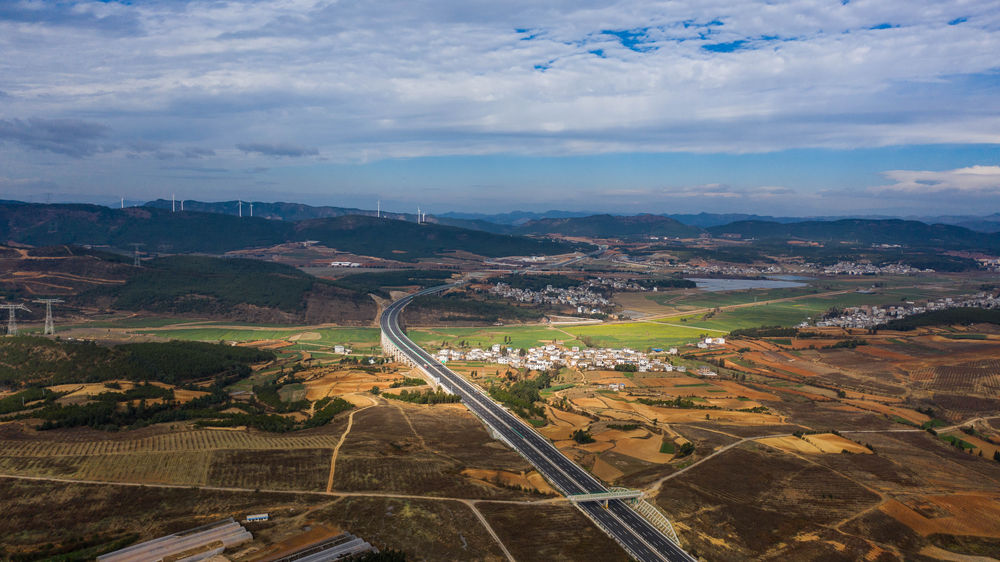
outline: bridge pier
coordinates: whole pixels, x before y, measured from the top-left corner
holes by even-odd
[[[404,353],[382,332],[380,342],[384,353],[390,357],[396,362],[408,365],[414,367],[422,374],[422,378],[435,390],[441,390],[450,394],[455,393],[443,383],[439,378],[434,376],[423,367],[412,360]]]

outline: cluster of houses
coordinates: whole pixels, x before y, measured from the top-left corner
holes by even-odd
[[[991,309],[1000,308],[1000,299],[988,292],[982,292],[975,295],[955,298],[948,297],[930,301],[925,304],[919,305],[912,301],[908,301],[899,305],[850,307],[843,310],[840,315],[823,319],[815,323],[816,327],[834,327],[867,329],[882,325],[892,320],[929,311],[966,307]],[[799,327],[809,327],[808,322],[803,322]]]
[[[934,269],[920,269],[901,263],[877,265],[869,263],[861,263],[842,261],[833,265],[823,266],[809,262],[798,265],[786,264],[782,265],[756,266],[728,264],[688,265],[681,272],[687,275],[716,275],[739,276],[756,276],[778,274],[815,274],[838,275],[875,275],[884,274],[911,275],[921,273],[933,273]],[[995,260],[994,265],[1000,272],[1000,260]],[[981,266],[989,269],[989,264]],[[982,263],[990,260],[979,260]]]
[[[644,284],[634,279],[624,278],[597,277],[583,282],[578,287],[558,288],[548,285],[543,290],[522,289],[514,288],[503,282],[498,282],[490,288],[490,292],[501,297],[524,303],[562,305],[576,307],[576,312],[584,314],[602,314],[614,308],[614,303],[592,289],[596,287],[609,288],[615,291],[644,292],[657,292],[657,287],[648,283]]]
[[[825,267],[821,270],[824,274],[833,275],[852,275],[856,276],[865,275],[893,274],[902,275],[909,275],[921,273],[933,273],[934,269],[923,269],[915,268],[905,264],[900,263],[892,264],[876,265],[869,263],[859,263],[846,261],[842,261],[833,265]]]
[[[716,275],[739,276],[757,276],[784,273],[797,273],[808,272],[801,270],[791,271],[778,265],[762,266],[735,265],[725,264],[720,265],[712,264],[706,265],[687,266],[681,271],[686,275]]]
[[[606,310],[613,308],[613,303],[599,294],[592,291],[586,286],[582,286],[566,288],[555,288],[551,285],[547,285],[543,290],[520,289],[511,287],[508,283],[499,282],[490,288],[490,292],[504,298],[524,303],[562,305],[575,307],[579,313],[599,314]]]
[[[702,341],[697,343],[697,347],[700,349],[705,349],[717,346],[724,346],[726,342],[725,338],[719,337],[707,337]]]
[[[1000,272],[1000,258],[980,258],[976,260],[978,261],[980,268],[992,272]]]
[[[608,287],[616,291],[643,292],[650,291],[657,292],[657,286],[648,284],[644,285],[633,279],[609,278],[598,277],[587,282],[589,287],[599,286]]]
[[[443,363],[459,360],[472,361],[482,361],[517,368],[523,368],[539,371],[562,367],[568,367],[584,370],[613,370],[617,367],[627,365],[634,366],[636,372],[673,371],[686,372],[686,366],[674,366],[666,359],[630,349],[594,348],[581,349],[577,347],[567,348],[555,345],[529,348],[522,354],[520,350],[495,344],[489,349],[474,348],[468,351],[462,351],[444,348],[437,352],[436,358]],[[669,355],[677,355],[677,348],[671,348],[667,350],[653,350]]]

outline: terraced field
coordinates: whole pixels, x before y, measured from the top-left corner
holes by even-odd
[[[0,440],[0,457],[63,457],[168,452],[193,452],[234,449],[259,450],[284,450],[334,447],[340,438],[336,431],[325,428],[323,433],[307,435],[282,435],[253,432],[221,430],[190,430],[131,439],[109,439],[88,441],[28,440]]]

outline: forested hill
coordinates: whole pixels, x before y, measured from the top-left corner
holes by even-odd
[[[261,219],[243,219],[233,216],[192,212],[172,213],[168,210],[139,207],[116,209],[95,205],[71,204],[34,204],[2,203],[0,207],[0,236],[3,240],[39,246],[54,246],[63,244],[86,245],[105,245],[121,249],[129,249],[131,243],[142,244],[145,252],[192,252],[219,253],[242,248],[272,245],[291,239],[294,233],[291,224]]]
[[[264,247],[293,241],[316,240],[327,246],[348,252],[407,261],[457,251],[492,257],[510,255],[557,254],[572,251],[576,246],[556,241],[497,234],[448,226],[351,215],[293,222],[216,213],[178,212],[152,207],[135,207],[116,209],[93,205],[61,204],[52,205],[0,202],[0,239],[37,246],[51,246],[63,244],[105,245],[126,250],[134,243],[143,244],[143,251],[173,253],[217,253],[253,247]]]
[[[381,218],[405,221],[416,222],[416,213],[401,213],[382,210],[380,213],[374,209],[349,208],[330,206],[314,206],[300,203],[282,202],[250,202],[234,200],[230,201],[206,202],[186,199],[183,204],[186,211],[222,214],[237,216],[242,212],[243,216],[251,216],[251,209],[253,217],[294,222],[297,221],[353,215],[375,217],[380,214]],[[444,216],[426,215],[424,222],[497,233],[509,233],[511,227],[481,220],[469,220]],[[170,210],[180,208],[181,202],[162,199],[146,202],[145,207]]]
[[[519,234],[560,234],[570,236],[581,236],[599,238],[625,238],[641,236],[694,237],[702,233],[702,229],[696,227],[685,225],[673,219],[664,216],[645,214],[633,216],[617,216],[605,214],[585,217],[557,218],[546,218],[529,222],[514,230]]]
[[[111,309],[220,318],[252,322],[283,323],[316,323],[333,322],[352,325],[367,325],[376,315],[374,302],[363,292],[336,286],[330,282],[318,279],[287,265],[248,259],[225,259],[202,256],[171,256],[146,261],[140,269],[129,268],[129,275],[122,285],[103,285],[70,298],[71,304],[84,305],[98,303]]]
[[[376,215],[376,211],[332,206],[314,206],[300,203],[282,202],[241,202],[237,200],[212,202],[206,202],[186,199],[183,203],[185,211],[230,215],[239,216],[242,207],[242,215],[249,217],[252,211],[254,217],[295,222],[296,221],[352,215]],[[173,208],[180,209],[181,202],[161,199],[144,203],[143,207],[169,210]],[[413,220],[414,216],[403,213],[382,212],[382,217],[398,220]]]
[[[988,250],[1000,248],[1000,236],[971,230],[957,226],[938,224],[931,225],[917,221],[894,219],[880,220],[847,219],[834,221],[811,221],[795,223],[784,223],[757,221],[743,221],[707,228],[715,236],[738,234],[744,238],[851,242],[863,244],[896,244],[913,247],[928,247],[952,249],[981,249]]]
[[[448,226],[400,221],[390,221],[362,216],[346,216],[337,218],[302,221],[295,224],[298,239],[319,241],[323,245],[366,255],[405,260],[440,254],[458,250],[488,257],[566,253],[578,249],[588,250],[593,248],[588,245],[575,245],[547,239],[491,233]]]

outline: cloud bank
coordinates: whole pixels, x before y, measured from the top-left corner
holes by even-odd
[[[673,1],[464,1],[184,0],[43,2],[16,0],[0,3],[0,164],[33,178],[53,159],[214,160],[210,165],[234,170],[327,162],[351,164],[426,157],[517,155],[554,157],[636,153],[759,154],[792,149],[851,150],[890,146],[999,144],[1000,131],[1000,12],[992,1],[891,0],[863,2],[677,0]],[[934,179],[888,174],[897,193]],[[723,182],[707,172],[694,185]],[[939,184],[969,181],[949,176]],[[720,190],[716,199],[733,198]]]
[[[928,194],[945,193],[984,195],[1000,195],[1000,166],[986,166],[979,165],[952,170],[936,171],[894,170],[884,172],[883,175],[895,183],[872,189],[878,193]]]

